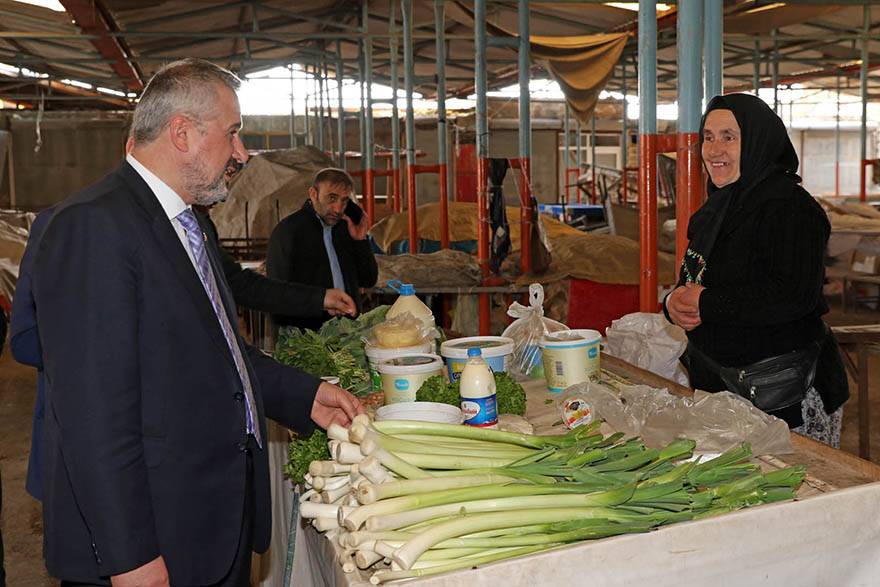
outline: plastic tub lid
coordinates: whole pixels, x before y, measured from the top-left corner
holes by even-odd
[[[424,373],[442,369],[443,365],[442,358],[436,355],[427,353],[420,353],[416,354],[410,354],[396,357],[380,362],[376,367],[380,374],[397,375],[404,375]]]
[[[391,420],[412,420],[429,422],[459,424],[463,421],[462,412],[458,407],[447,404],[434,402],[405,402],[387,405],[376,409],[376,421]]]
[[[513,339],[507,337],[491,336],[479,336],[475,337],[468,337],[449,340],[441,344],[441,353],[444,357],[454,359],[466,359],[468,356],[468,350],[472,348],[479,348],[483,357],[489,358],[507,355],[513,353],[514,343]]]
[[[598,331],[586,329],[563,331],[544,335],[540,342],[540,346],[546,348],[560,348],[592,344],[600,341],[601,335]]]

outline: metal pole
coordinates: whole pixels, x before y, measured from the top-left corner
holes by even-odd
[[[657,132],[656,111],[657,89],[657,33],[656,0],[639,0],[638,24],[639,86],[640,110],[639,127],[640,141],[639,182],[640,263],[640,311],[653,313],[657,311],[657,260],[657,183],[656,154]]]
[[[324,107],[323,76],[323,64],[320,59],[319,62],[314,66],[315,78],[317,89],[317,102],[316,119],[317,141],[317,146],[320,151],[324,152]]]
[[[705,0],[704,7],[704,36],[705,88],[704,95],[707,103],[712,97],[723,94],[723,0]]]
[[[336,132],[339,144],[339,167],[345,170],[345,107],[342,102],[342,80],[345,75],[345,69],[342,65],[342,41],[337,39],[336,44],[336,98],[337,102],[336,109]]]
[[[836,78],[836,88],[837,92],[836,101],[835,139],[835,195],[840,196],[840,101],[841,79],[840,74]],[[801,158],[803,158],[803,153],[801,153]]]
[[[575,183],[577,184],[583,167],[582,144],[582,127],[579,119],[575,119],[575,150],[576,148],[575,165],[577,171],[575,179]],[[577,203],[581,203],[581,189],[576,184],[575,191],[576,191]]]
[[[761,51],[759,39],[756,37],[754,41],[753,62],[753,77],[754,95],[759,96],[760,78],[760,67]]]
[[[407,193],[409,252],[414,255],[418,250],[417,203],[415,167],[416,163],[415,142],[415,129],[413,103],[414,67],[412,30],[412,0],[402,0],[404,65],[406,101],[406,149],[407,171]]]
[[[390,4],[389,25],[390,72],[392,93],[392,114],[391,123],[392,145],[392,172],[391,179],[392,187],[391,192],[393,200],[393,209],[396,213],[401,211],[400,184],[400,169],[401,165],[400,152],[400,125],[398,103],[399,78],[398,71],[398,42],[396,34],[396,20],[397,4],[396,0],[391,0]]]
[[[440,231],[441,249],[449,248],[448,203],[447,144],[447,127],[445,98],[446,90],[445,67],[446,55],[445,32],[445,13],[443,0],[434,0],[435,31],[437,36],[436,43],[437,91],[437,103],[438,163],[438,173],[440,216]]]
[[[293,81],[293,62],[288,67],[290,70],[290,118],[287,123],[287,129],[290,133],[290,149],[296,147],[296,110],[293,106],[293,98],[294,94],[293,89],[294,84]]]
[[[313,144],[311,137],[311,123],[309,109],[310,86],[309,71],[308,65],[304,65],[304,77],[305,101],[304,99],[305,109],[304,127],[305,131],[305,144]]]
[[[860,159],[858,167],[860,176],[860,201],[865,203],[867,196],[867,190],[865,173],[867,165],[867,133],[868,71],[869,52],[868,49],[868,37],[870,29],[870,7],[867,3],[863,9],[863,36],[861,40],[860,88],[861,92],[861,115],[860,138]]]
[[[621,180],[621,196],[618,201],[626,202],[628,196],[627,192],[628,186],[628,174],[627,170],[628,160],[628,137],[627,96],[628,89],[627,84],[627,70],[626,61],[624,58],[621,63],[622,67],[622,126],[621,149],[621,169],[622,173]]]
[[[487,46],[486,15],[486,0],[475,0],[474,8],[475,22],[475,78],[476,108],[475,118],[476,134],[477,174],[478,254],[478,262],[484,281],[489,275],[489,229],[488,206],[488,141],[487,88],[488,84],[485,58]],[[490,329],[490,302],[488,294],[482,293],[479,297],[479,334],[488,336]]]
[[[703,0],[679,0],[677,27],[678,83],[678,118],[676,174],[676,253],[678,260],[683,258],[688,244],[687,229],[690,218],[700,206],[702,197],[701,180],[702,176],[700,158],[698,150],[702,94],[702,61],[699,49],[703,46]]]
[[[365,209],[369,226],[373,225],[375,216],[374,185],[374,138],[372,100],[373,67],[372,56],[372,42],[370,36],[366,35],[363,40],[364,54],[365,86],[366,101],[364,135],[365,141],[363,150],[365,157],[364,175],[363,177],[364,187]],[[368,33],[369,11],[369,0],[363,0],[362,6],[363,12],[364,33]]]
[[[596,119],[595,108],[591,120],[591,134],[590,138],[591,146],[591,167],[592,171],[591,178],[591,182],[592,186],[591,191],[591,203],[595,204],[598,200],[597,187],[597,172],[596,147],[597,143],[596,132]]]
[[[771,32],[773,43],[772,66],[772,70],[773,102],[774,111],[778,114],[779,110],[779,95],[778,97],[779,75],[778,48],[778,42],[777,29],[773,29]]]
[[[521,201],[520,205],[521,239],[521,269],[523,276],[531,273],[532,264],[531,252],[532,217],[534,212],[532,208],[531,173],[531,126],[530,103],[530,33],[529,0],[519,0],[518,5],[519,39],[518,58],[519,94],[519,154],[521,166],[520,170],[521,176],[520,189]]]
[[[365,106],[365,84],[364,45],[358,42],[358,75],[360,106],[358,110],[359,139],[360,167],[362,171],[366,168],[365,156],[366,135]],[[363,193],[365,184],[365,177],[361,177]]]
[[[570,203],[570,192],[568,179],[569,175],[568,172],[571,165],[570,140],[570,112],[568,103],[566,100],[564,104],[563,153],[564,194],[565,194],[563,205]]]

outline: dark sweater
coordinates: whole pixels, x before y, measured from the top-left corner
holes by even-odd
[[[301,209],[282,220],[275,228],[270,236],[267,257],[267,273],[270,278],[328,288],[334,287],[329,258],[324,245],[322,224],[308,199]],[[378,275],[378,268],[368,239],[357,241],[350,236],[347,224],[343,219],[332,228],[333,243],[345,284],[345,291],[354,299],[359,314],[362,307],[360,289],[375,285]],[[277,326],[294,326],[316,330],[331,316],[325,313],[319,318],[294,318],[287,315],[272,315]]]

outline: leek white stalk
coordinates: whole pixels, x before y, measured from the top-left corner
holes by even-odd
[[[383,541],[376,541],[374,547],[374,551],[384,557],[393,559],[393,556],[396,551],[399,550],[400,546],[395,546],[394,543],[391,543]]]
[[[433,546],[445,540],[473,532],[492,529],[519,526],[527,524],[560,522],[601,517],[604,513],[597,515],[597,508],[543,508],[541,509],[477,514],[439,523],[427,529],[395,551],[390,558],[405,569],[410,569],[414,563],[422,554]]]
[[[328,489],[321,492],[321,496],[324,503],[328,504],[333,503],[349,495],[351,489],[350,484],[346,483],[334,489]]]
[[[466,426],[418,421],[392,420],[373,422],[374,428],[385,434],[391,435],[411,433],[472,439],[511,444],[532,448],[545,448],[555,446],[566,446],[572,443],[571,437],[567,435],[549,436],[539,436]]]
[[[409,479],[418,479],[432,477],[430,473],[385,450],[380,447],[376,447],[371,456],[375,457],[385,468],[402,477]]]
[[[356,565],[359,569],[364,570],[368,568],[377,562],[383,559],[383,556],[374,551],[358,550],[355,554],[355,561]]]
[[[412,480],[401,480],[391,481],[379,484],[362,484],[357,491],[357,496],[360,503],[368,504],[385,499],[405,495],[468,487],[496,484],[509,483],[510,479],[502,475],[487,473],[482,475],[460,476]]]
[[[482,468],[501,468],[518,460],[518,456],[501,457],[495,458],[490,456],[488,457],[461,455],[452,455],[399,452],[394,452],[396,456],[411,465],[425,469],[456,470]]]
[[[312,488],[301,494],[299,498],[299,501],[301,504],[307,502],[311,497],[311,496],[316,494],[317,492]]]
[[[353,465],[342,464],[335,461],[313,461],[309,467],[309,474],[313,477],[317,477],[321,476],[328,477],[339,475],[345,473],[349,473]]]
[[[358,463],[363,460],[364,456],[361,452],[360,447],[356,444],[345,442],[339,442],[336,447],[335,451],[332,453],[335,460],[340,463],[345,464],[351,464]]]
[[[405,541],[413,538],[415,534],[407,532],[378,532],[357,531],[346,533],[346,546],[353,548],[360,548],[362,544],[379,540],[388,542],[401,541]]]
[[[318,517],[312,519],[312,525],[319,531],[324,532],[335,528],[339,528],[338,522],[336,518],[324,517]]]
[[[367,456],[359,465],[359,472],[370,481],[376,484],[380,484],[391,479],[392,475],[383,467],[376,458],[372,456]]]
[[[338,440],[339,441],[350,442],[348,429],[345,428],[338,424],[334,422],[327,427],[326,432],[328,439]]]
[[[323,503],[315,503],[307,502],[300,505],[300,516],[304,518],[333,517],[334,519],[338,517],[339,506]]]
[[[371,430],[368,430],[364,435],[360,443],[362,453],[369,456],[373,451],[372,447],[377,444],[383,448],[396,454],[405,453],[464,456],[506,458],[514,460],[533,454],[536,450],[508,444],[485,443],[480,447],[448,445],[440,443],[418,442],[403,440]]]

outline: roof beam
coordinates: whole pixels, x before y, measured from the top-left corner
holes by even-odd
[[[98,35],[91,42],[102,56],[113,59],[111,67],[121,80],[128,90],[139,92],[144,88],[144,83],[139,73],[131,63],[120,39],[110,35],[114,30],[115,24],[103,8],[101,0],[60,0],[62,4],[82,31],[87,34]]]

